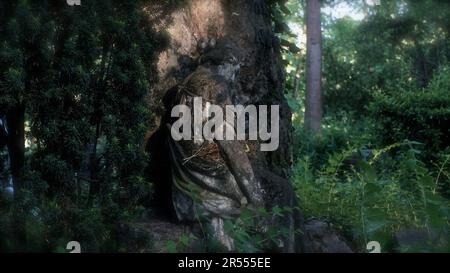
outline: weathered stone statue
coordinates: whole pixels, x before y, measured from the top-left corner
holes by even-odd
[[[271,29],[270,12],[265,0],[191,0],[168,14],[154,14],[152,10],[164,10],[164,1],[148,6],[149,12],[162,30],[166,30],[169,36],[169,47],[160,55],[158,67],[160,73],[159,82],[150,99],[151,109],[159,109],[159,129],[149,137],[149,148],[153,161],[155,186],[160,198],[169,200],[166,205],[172,205],[178,221],[208,221],[214,229],[214,237],[230,250],[234,249],[232,237],[224,231],[223,220],[238,217],[244,208],[265,208],[269,210],[276,206],[293,208],[292,212],[255,223],[262,232],[268,228],[283,229],[287,231],[275,244],[269,247],[271,251],[290,252],[302,251],[303,242],[301,232],[303,225],[301,216],[298,210],[295,193],[288,179],[292,160],[291,113],[283,95],[284,77],[278,42]],[[174,120],[171,116],[171,107],[180,104],[192,106],[194,97],[202,97],[203,101],[218,105],[280,105],[280,148],[273,152],[260,152],[260,141],[202,141],[186,140],[176,141],[171,138],[170,127]],[[160,174],[167,171],[171,177],[165,177]]]
[[[179,220],[192,221],[199,219],[210,219],[217,239],[229,249],[233,249],[232,239],[227,236],[223,226],[223,219],[238,217],[243,209],[250,206],[255,208],[264,207],[262,188],[260,182],[256,178],[251,164],[245,150],[246,144],[240,141],[218,140],[189,140],[175,141],[169,137],[169,144],[172,167],[173,196],[173,203]],[[232,105],[233,86],[239,67],[237,60],[230,45],[222,44],[220,40],[218,45],[214,40],[211,51],[202,56],[195,71],[191,73],[179,87],[174,102],[194,109],[194,98],[202,98],[203,102],[220,106],[225,110],[225,105]],[[203,124],[208,120],[204,119]],[[169,129],[171,124],[167,124]]]

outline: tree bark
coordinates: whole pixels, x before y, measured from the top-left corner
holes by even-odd
[[[22,183],[23,170],[25,161],[25,108],[23,104],[19,104],[7,113],[8,135],[7,143],[10,160],[10,168],[13,181],[14,194],[14,198],[17,200],[20,196],[21,191],[23,186]]]
[[[322,81],[322,43],[321,20],[321,13],[320,0],[307,0],[307,10],[306,14],[307,26],[307,53],[306,86],[305,120],[305,129],[319,135],[321,132],[321,122],[323,113],[322,102],[321,79]]]
[[[25,107],[23,103],[19,103],[6,114],[8,130],[7,145],[10,159],[10,169],[13,182],[15,207],[13,220],[15,227],[14,234],[17,251],[26,251],[27,247],[27,242],[25,224],[23,220],[24,214],[22,206],[23,175],[25,160]]]

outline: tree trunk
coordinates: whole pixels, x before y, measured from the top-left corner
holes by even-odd
[[[25,107],[21,102],[12,109],[6,114],[8,130],[7,144],[10,160],[10,169],[13,181],[14,197],[15,204],[16,206],[14,212],[14,218],[13,218],[15,227],[14,232],[16,247],[17,251],[26,251],[27,247],[27,240],[25,226],[23,219],[24,215],[22,204],[23,176],[23,172],[25,160]]]
[[[243,159],[241,152],[234,157],[232,153],[228,153],[224,162],[235,176],[240,173],[253,178],[247,181],[262,184],[264,205],[269,210],[275,206],[286,207],[297,207],[295,192],[289,180],[292,161],[292,137],[291,114],[289,107],[284,97],[284,81],[285,77],[281,59],[279,43],[272,30],[271,23],[271,10],[265,0],[191,0],[185,1],[183,5],[172,10],[167,1],[158,1],[146,7],[152,24],[158,26],[156,30],[167,31],[169,38],[168,48],[160,54],[158,64],[159,80],[149,99],[152,110],[157,113],[157,120],[162,120],[159,125],[162,132],[170,118],[171,106],[176,93],[186,85],[186,81],[192,81],[203,71],[217,71],[226,83],[225,91],[234,105],[280,105],[280,147],[275,152],[261,152],[257,143],[246,142],[244,156],[249,160]],[[302,250],[302,240],[295,231],[302,228],[302,219],[297,209],[283,217],[274,217],[269,226],[278,230],[282,227],[287,228],[289,232],[276,248],[283,252],[294,252]],[[160,164],[167,161],[168,149],[162,147],[160,137],[170,138],[170,133],[153,134],[148,144],[148,149],[152,154],[152,164]],[[155,188],[165,188],[165,199],[173,198],[170,194],[171,180],[169,174],[166,178],[156,175]],[[239,150],[239,143],[229,149]],[[164,163],[160,170],[168,168]],[[199,86],[209,85],[207,81]],[[207,63],[207,68],[199,69]]]
[[[21,103],[13,109],[7,113],[8,135],[8,150],[10,158],[10,167],[11,173],[13,180],[14,196],[16,200],[20,198],[20,194],[23,186],[22,183],[23,170],[25,161],[25,117],[25,108]]]
[[[321,20],[321,13],[320,0],[307,0],[307,10],[306,14],[307,22],[307,58],[306,93],[305,116],[305,129],[314,133],[319,134],[321,133],[321,122],[323,113],[322,104],[321,84],[322,72],[322,43]]]

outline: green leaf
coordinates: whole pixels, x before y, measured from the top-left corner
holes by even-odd
[[[173,241],[168,241],[166,245],[166,250],[170,253],[177,253],[177,244]]]

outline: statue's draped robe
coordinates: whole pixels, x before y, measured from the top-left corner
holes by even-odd
[[[263,206],[261,187],[255,178],[249,161],[245,154],[243,142],[235,140],[186,140],[176,141],[171,138],[169,142],[169,147],[172,165],[172,173],[173,187],[172,191],[174,207],[179,220],[195,221],[204,217],[236,218],[247,205],[257,206]],[[205,66],[201,66],[180,86],[173,105],[184,105],[190,107],[192,116],[190,120],[194,121],[194,98],[201,98],[203,102],[202,111],[206,110],[206,103],[214,104],[221,107],[225,118],[225,105],[231,105],[228,79],[220,74],[217,68]],[[225,120],[222,124],[223,133],[227,130]],[[206,116],[202,121],[202,126],[209,120]],[[229,165],[228,160],[234,160],[237,164]],[[194,133],[194,124],[190,130]],[[206,80],[208,84],[201,84]],[[235,130],[229,126],[229,130]],[[171,125],[167,124],[169,130]]]

